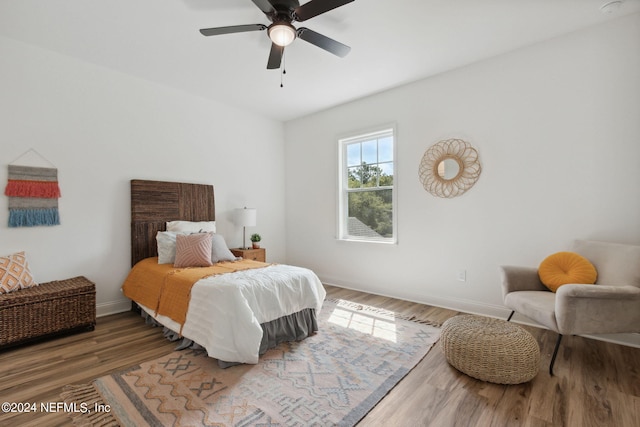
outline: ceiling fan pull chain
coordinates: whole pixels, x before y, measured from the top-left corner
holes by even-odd
[[[282,65],[281,70],[282,68],[281,77],[281,83],[280,87],[283,88],[283,77],[285,73],[286,75],[286,69],[285,67],[286,59],[284,51],[283,50],[282,59]]]

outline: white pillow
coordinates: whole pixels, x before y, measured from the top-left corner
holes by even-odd
[[[214,234],[212,239],[212,243],[211,260],[214,264],[218,262],[225,261],[234,261],[238,259],[228,248],[223,236],[218,234]]]
[[[215,221],[201,221],[197,222],[187,221],[170,221],[166,223],[166,231],[173,232],[193,233],[202,232],[211,232],[216,233],[216,228]]]
[[[182,233],[170,232],[166,231],[164,232],[158,232],[156,236],[157,243],[158,257],[158,264],[174,264],[176,255],[176,234],[189,234],[187,233]]]

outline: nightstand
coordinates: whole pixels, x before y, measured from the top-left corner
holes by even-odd
[[[241,257],[245,259],[253,260],[257,261],[266,262],[266,250],[263,248],[256,249],[248,248],[250,249],[237,248],[233,248],[235,249],[230,249],[233,254],[238,257]]]

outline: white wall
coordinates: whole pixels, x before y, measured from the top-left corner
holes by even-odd
[[[258,225],[247,230],[261,232],[269,261],[284,261],[284,164],[283,124],[257,116],[9,39],[0,37],[0,150],[1,154],[0,181],[6,184],[8,164],[32,147],[57,167],[62,195],[59,204],[61,226],[8,229],[7,196],[0,197],[0,256],[25,249],[35,278],[40,282],[84,275],[97,283],[98,315],[129,308],[129,304],[120,293],[120,287],[130,267],[130,202],[129,181],[133,178],[214,184],[218,229],[231,246],[241,246],[242,232],[230,222],[230,213],[234,208],[249,206],[258,208]]]
[[[312,267],[325,282],[468,311],[503,315],[497,269],[500,264],[536,265],[545,255],[568,248],[574,237],[640,243],[640,167],[640,79],[640,15],[634,15],[293,121],[282,124],[0,36],[0,145],[1,153],[0,182],[6,182],[6,165],[27,150],[34,148],[58,168],[61,188],[60,211],[62,225],[51,227],[7,228],[7,197],[0,197],[0,255],[25,250],[38,281],[45,281],[83,274],[97,283],[100,315],[128,307],[118,290],[129,268],[129,179],[137,178],[209,183],[215,186],[219,229],[233,247],[240,244],[241,232],[228,221],[231,210],[246,205],[258,208],[258,230],[263,236],[269,260]],[[398,127],[399,244],[393,246],[336,242],[336,137],[344,133],[394,121]],[[436,199],[423,190],[416,174],[422,154],[431,144],[448,137],[463,137],[479,150],[484,171],[475,187],[458,199]],[[467,282],[457,282],[456,272],[467,269]]]
[[[498,266],[505,264],[537,266],[546,255],[569,248],[575,237],[640,244],[640,69],[640,15],[636,14],[565,36],[286,123],[286,169],[287,261],[314,269],[325,282],[376,293],[463,310],[494,315],[507,314],[502,304]],[[391,122],[397,123],[397,175],[399,242],[394,246],[336,241],[337,138],[340,134]],[[477,185],[461,197],[441,200],[424,191],[418,178],[418,167],[424,151],[432,144],[450,137],[464,138],[478,149],[483,170]],[[467,270],[467,282],[457,281],[457,270]]]

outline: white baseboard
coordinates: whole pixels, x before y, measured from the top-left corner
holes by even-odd
[[[395,295],[380,289],[366,289],[354,283],[343,283],[337,279],[321,278],[322,283],[332,286],[403,300],[452,310],[472,314],[482,315],[489,317],[500,318],[506,320],[511,312],[511,310],[503,306],[498,306],[470,300],[453,298],[445,298],[434,296],[416,298],[415,296],[407,295]],[[640,348],[640,334],[635,333],[619,334],[581,335],[588,338],[634,347]],[[544,329],[545,327],[527,318],[517,314],[512,319],[514,322]]]
[[[109,315],[129,311],[131,308],[131,301],[129,299],[102,303],[96,305],[96,316],[100,317]]]
[[[510,314],[510,310],[503,306],[498,306],[479,302],[465,299],[451,298],[444,298],[432,295],[428,297],[418,297],[413,295],[403,294],[395,294],[387,292],[386,290],[365,288],[357,284],[351,283],[347,283],[338,280],[320,277],[322,283],[332,286],[393,298],[416,303],[438,307],[466,313],[475,314],[491,317],[500,318],[506,320]]]

